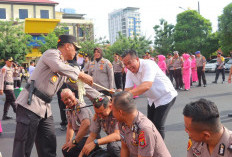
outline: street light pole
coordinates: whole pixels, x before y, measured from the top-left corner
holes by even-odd
[[[198,12],[200,15],[200,4],[198,0]]]

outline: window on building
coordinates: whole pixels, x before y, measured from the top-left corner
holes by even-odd
[[[47,10],[40,10],[40,17],[42,18],[49,19],[49,11]]]
[[[69,35],[69,27],[62,27],[65,31],[64,35],[65,33],[65,35]]]
[[[79,36],[79,37],[83,37],[84,36],[84,32],[82,28],[78,28]]]
[[[0,8],[0,19],[6,19],[6,9],[4,8]]]
[[[23,19],[28,18],[28,10],[26,9],[19,9],[19,19]]]

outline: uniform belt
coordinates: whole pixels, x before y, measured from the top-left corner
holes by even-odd
[[[52,101],[52,97],[50,97],[45,94],[44,94],[36,88],[34,88],[33,93],[35,95],[44,101],[44,102],[49,103]],[[28,90],[30,86],[30,84],[26,84],[25,88]]]
[[[14,83],[12,82],[6,82],[5,80],[4,84],[7,85],[14,85]]]

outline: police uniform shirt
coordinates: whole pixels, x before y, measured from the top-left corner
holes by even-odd
[[[90,65],[89,69],[88,74],[93,77],[93,81],[98,84],[109,89],[112,89],[114,84],[114,75],[112,65],[109,60],[103,58],[97,62],[96,60],[90,63]],[[101,88],[97,87],[95,87],[95,89],[99,90],[103,90]]]
[[[217,66],[220,68],[218,69],[223,69],[224,68],[224,64],[225,58],[221,56],[219,57],[217,57]]]
[[[13,80],[21,80],[20,73],[20,69],[18,68],[19,69],[14,69],[13,76]]]
[[[75,135],[76,135],[81,125],[81,122],[86,119],[89,119],[91,122],[92,117],[93,117],[92,113],[89,108],[82,108],[77,110],[71,111],[67,111],[66,114],[68,122],[72,124],[72,127],[75,133]],[[83,107],[87,105],[85,104],[78,104],[79,106],[77,107]],[[87,137],[89,133],[89,130],[88,133],[83,137]]]
[[[5,65],[1,70],[0,79],[0,90],[12,90],[14,89],[13,82],[14,82],[13,79],[13,71],[14,71],[12,67],[9,67]],[[5,85],[4,87],[4,82],[10,83],[13,85]]]
[[[216,146],[215,147],[211,155],[210,154],[208,150],[207,144],[202,142],[197,142],[190,140],[189,140],[188,144],[187,153],[187,157],[232,157],[232,131],[228,130],[227,128],[223,128],[224,130],[224,131],[220,140]]]
[[[113,71],[116,73],[121,73],[122,72],[122,68],[124,68],[124,66],[122,62],[123,61],[118,60],[117,62],[115,61],[113,61]]]
[[[113,116],[112,111],[108,116],[103,119],[101,119],[101,118],[97,116],[98,117],[94,120],[92,120],[92,122],[90,126],[90,132],[92,132],[98,134],[100,133],[102,127],[103,129],[107,135],[114,133],[115,130],[118,130],[118,121]]]
[[[205,57],[201,55],[200,57],[196,57],[196,66],[198,67],[202,67],[203,65],[206,61]]]
[[[121,139],[127,146],[130,153],[130,157],[138,157],[138,155],[142,156],[163,157],[171,157],[171,156],[161,136],[156,128],[152,122],[144,115],[140,112],[138,110],[138,113],[136,117],[133,122],[132,128],[130,128],[124,123],[119,123],[119,127],[120,131]]]
[[[183,62],[182,58],[181,57],[175,58],[173,56],[172,60],[172,64],[174,69],[181,69]]]
[[[90,61],[86,61],[88,62],[84,62],[83,72],[84,70],[84,72],[88,72],[90,64]]]
[[[168,59],[167,58],[166,63],[169,71],[170,70],[174,70],[172,61],[172,57]]]
[[[61,52],[59,50],[55,49],[50,49],[46,51],[45,51],[38,62],[36,67],[33,72],[28,81],[30,84],[31,80],[35,80],[35,87],[41,92],[49,97],[52,97],[59,90],[62,85],[67,79],[67,77],[73,79],[71,80],[76,80],[78,79],[78,75],[80,71],[79,68],[75,68],[65,63],[61,56]],[[51,108],[50,104],[45,102],[34,94],[32,96],[32,100],[31,105],[27,105],[28,97],[29,93],[27,89],[24,88],[20,93],[16,101],[16,103],[33,112],[39,116],[43,118],[44,118],[46,114],[48,118],[50,116],[52,115]],[[100,95],[100,93],[86,84],[84,86],[86,91],[86,95],[90,98],[94,98]],[[78,88],[76,83],[72,83],[72,87]]]

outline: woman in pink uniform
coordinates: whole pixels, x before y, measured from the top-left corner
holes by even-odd
[[[164,55],[158,55],[158,65],[162,71],[166,74],[166,70],[167,70],[165,59],[166,59]]]
[[[190,84],[191,68],[191,60],[189,59],[190,55],[188,54],[184,54],[182,55],[184,60],[183,65],[183,72],[182,70],[183,77],[183,81],[185,86],[185,90],[188,91],[190,88]]]
[[[197,71],[196,62],[195,55],[191,55],[191,70],[192,74],[191,72],[192,77],[192,81],[195,82],[199,81],[198,80]]]

